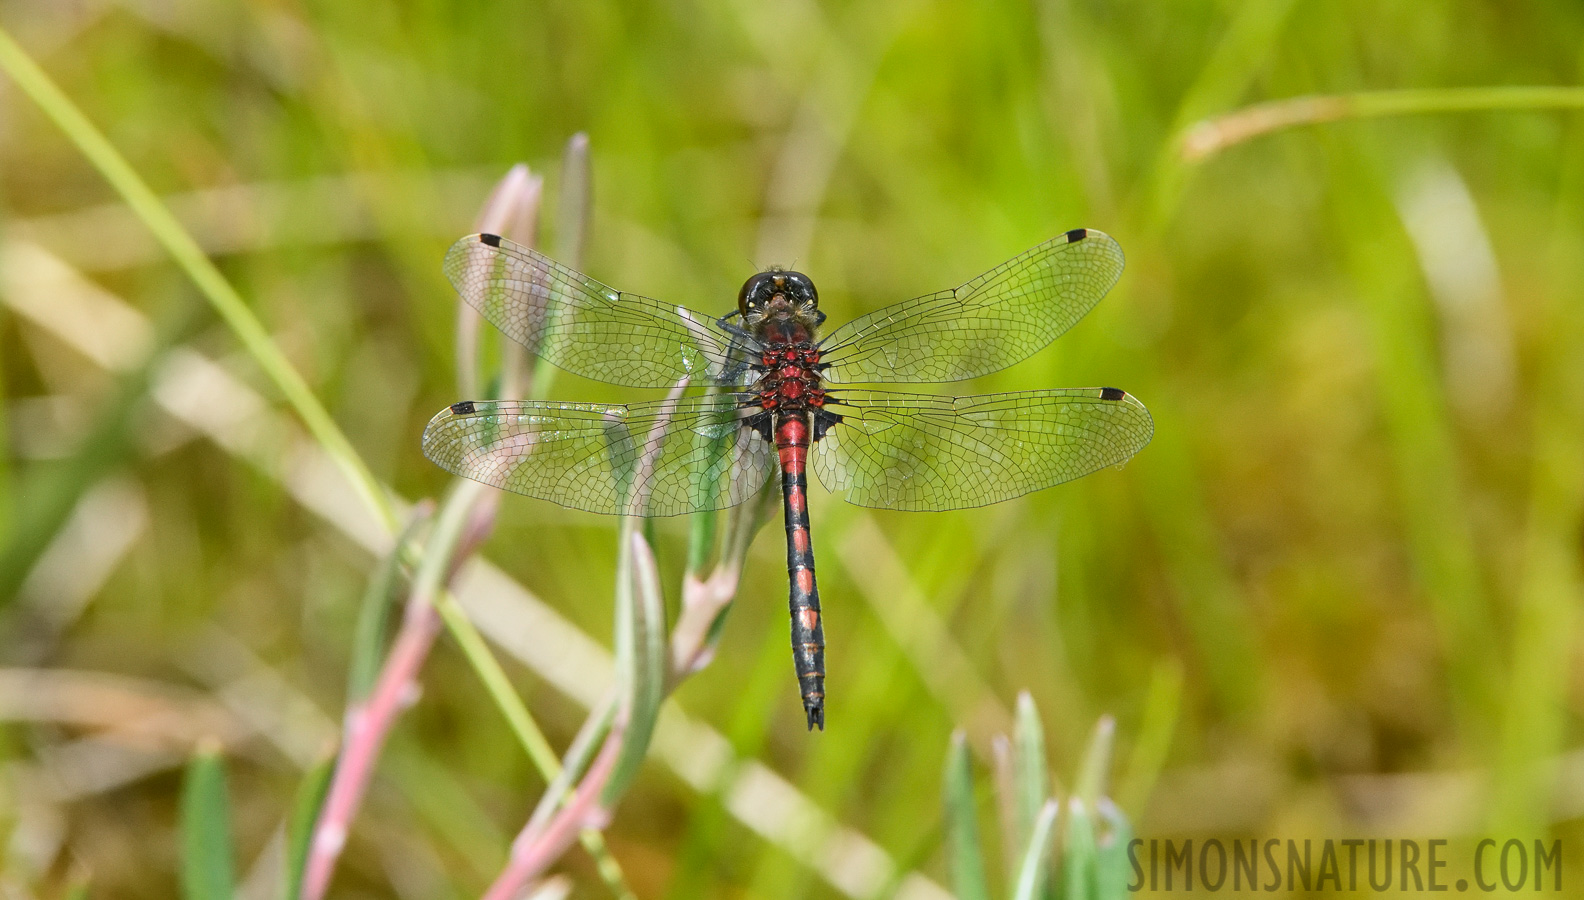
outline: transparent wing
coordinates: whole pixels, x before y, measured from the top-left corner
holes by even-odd
[[[753,497],[776,465],[775,448],[743,424],[742,395],[721,394],[625,405],[554,402],[462,402],[439,412],[425,429],[421,446],[428,459],[455,474],[572,508],[606,514],[669,516],[732,506]]]
[[[861,506],[913,511],[958,509],[991,504],[1043,489],[1128,460],[1150,441],[1154,423],[1142,403],[1118,388],[1093,388],[991,394],[958,398],[870,391],[841,391],[838,402],[826,407],[843,417],[814,446],[810,465],[831,492],[845,492],[847,500]]]
[[[759,350],[749,339],[726,332],[710,316],[610,288],[535,251],[491,234],[465,236],[450,248],[443,263],[444,272],[463,299],[507,335],[559,368],[599,381],[637,387],[669,387],[686,375],[696,384],[741,385],[749,358],[757,359]]]
[[[1124,262],[1122,250],[1110,236],[1092,229],[1075,229],[1042,244],[953,290],[920,297],[873,312],[843,325],[821,341],[822,361],[831,364],[824,377],[831,383],[943,382],[970,378],[993,372],[1025,359],[1066,331],[1098,303],[1119,278]]]

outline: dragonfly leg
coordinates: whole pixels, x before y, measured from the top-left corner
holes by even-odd
[[[720,318],[716,320],[717,326],[735,337],[748,340],[756,340],[753,334],[747,330],[739,326],[734,324],[729,321],[738,313],[734,312]]]

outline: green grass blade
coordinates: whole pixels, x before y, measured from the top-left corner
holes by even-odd
[[[1128,845],[1135,836],[1130,822],[1122,810],[1103,796],[1094,808],[1100,822],[1096,851],[1095,875],[1096,897],[1100,900],[1121,900],[1130,894],[1127,886],[1132,879],[1132,871],[1128,856]]]
[[[86,492],[117,467],[127,464],[136,454],[136,430],[148,405],[148,395],[169,351],[193,332],[201,306],[189,299],[180,299],[161,311],[155,325],[155,349],[133,370],[121,376],[113,395],[104,402],[92,429],[83,435],[70,459],[62,467],[27,480],[17,498],[0,557],[0,608],[12,601],[34,565],[67,521]]]
[[[287,825],[286,900],[299,900],[310,841],[334,771],[335,756],[331,755],[317,763],[306,772],[299,784]]]
[[[1095,825],[1090,806],[1078,797],[1073,797],[1068,803],[1064,837],[1059,865],[1060,889],[1058,896],[1065,900],[1093,900],[1097,897]]]
[[[386,652],[391,614],[403,580],[400,550],[411,541],[433,513],[433,504],[426,501],[413,511],[411,519],[389,554],[379,563],[367,586],[361,601],[351,649],[346,700],[349,707],[365,699],[375,683]]]
[[[1009,837],[1013,847],[1021,847],[1033,833],[1046,802],[1053,795],[1047,759],[1044,727],[1031,695],[1025,690],[1019,694],[1015,716],[1013,743],[1013,796],[1011,802],[1014,813],[1015,833]],[[1038,897],[1049,897],[1050,885],[1047,879],[1041,883]]]
[[[989,888],[977,821],[977,813],[970,757],[965,734],[958,730],[953,734],[944,772],[944,793],[947,861],[958,900],[989,900]]]
[[[387,495],[298,371],[289,362],[248,306],[172,213],[98,129],[5,30],[0,27],[0,69],[4,70],[59,128],[117,192],[204,295],[241,342],[250,356],[281,392],[325,452],[333,459],[377,518],[394,532],[397,524]]]
[[[229,803],[223,759],[217,748],[200,748],[187,767],[181,800],[182,868],[182,895],[185,900],[230,900],[234,888],[232,839],[229,818]]]
[[[1129,809],[1137,813],[1147,801],[1166,759],[1176,727],[1180,709],[1183,679],[1182,666],[1175,660],[1166,660],[1156,665],[1133,748],[1127,763],[1126,778],[1117,794],[1118,802],[1122,809]]]
[[[1076,786],[1076,794],[1091,810],[1106,787],[1107,776],[1110,769],[1115,729],[1114,719],[1107,715],[1101,717],[1095,727],[1079,770]]]
[[[397,524],[387,495],[348,440],[239,295],[162,202],[104,136],[4,30],[0,28],[0,69],[4,69],[100,172],[216,309],[254,360],[291,405],[325,453],[331,457],[382,524],[394,532]],[[555,763],[554,753],[534,753],[547,748],[532,722],[479,635],[448,593],[436,603],[442,617],[517,733],[542,766]]]
[[[1051,847],[1051,834],[1059,809],[1058,803],[1053,799],[1049,799],[1041,806],[1028,839],[1025,843],[1011,900],[1034,900],[1045,895],[1045,886],[1048,882]]]
[[[1025,691],[1018,695],[1013,746],[1014,790],[1013,807],[1016,812],[1017,833],[1013,838],[1015,845],[1020,845],[1027,840],[1043,807],[1051,792],[1043,724],[1031,696]]]

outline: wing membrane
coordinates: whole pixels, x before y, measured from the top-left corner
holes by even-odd
[[[1061,483],[1127,460],[1149,443],[1154,423],[1142,403],[1116,388],[1035,391],[959,397],[844,390],[830,409],[844,417],[814,445],[810,463],[823,485],[859,506],[903,510],[948,510],[992,504]]]
[[[604,514],[669,516],[732,506],[753,497],[775,466],[775,448],[742,425],[741,395],[722,394],[625,405],[554,402],[470,402],[457,404],[438,413],[425,428],[422,444],[426,457],[454,474],[573,508]]]
[[[669,387],[686,375],[695,384],[740,384],[749,354],[756,358],[759,350],[720,328],[712,317],[635,294],[617,291],[537,252],[493,235],[471,235],[456,242],[446,254],[443,270],[462,298],[504,333],[558,367],[595,380],[635,387]]]
[[[831,364],[824,377],[833,383],[945,382],[980,376],[1019,362],[1051,343],[1093,308],[1117,281],[1124,264],[1121,248],[1106,234],[1090,229],[1076,229],[1044,243],[953,290],[922,296],[860,317],[835,330],[821,342],[822,360]]]

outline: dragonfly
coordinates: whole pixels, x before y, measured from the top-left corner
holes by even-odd
[[[457,402],[432,417],[421,438],[424,455],[453,474],[578,510],[621,516],[666,517],[727,508],[752,499],[774,476],[783,497],[794,664],[809,730],[825,726],[824,639],[807,501],[808,469],[831,491],[862,507],[916,511],[954,510],[998,503],[1125,462],[1149,443],[1154,423],[1144,404],[1120,388],[1048,389],[954,397],[868,389],[867,385],[907,385],[964,380],[998,371],[1043,349],[1087,314],[1119,279],[1125,261],[1119,245],[1100,230],[1076,229],[1065,232],[958,286],[879,309],[824,333],[817,289],[807,274],[775,267],[750,276],[739,291],[736,310],[718,317],[611,288],[530,248],[486,232],[462,238],[446,254],[443,270],[462,298],[500,330],[552,365],[590,379],[636,388],[671,388],[667,399],[618,404],[500,400]]]

